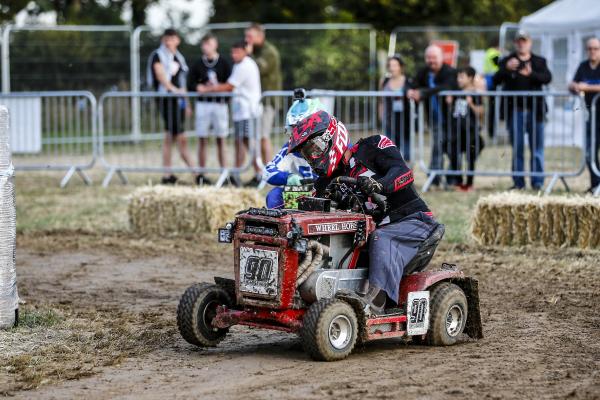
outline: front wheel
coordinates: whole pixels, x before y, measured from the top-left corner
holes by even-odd
[[[444,282],[435,286],[431,291],[430,320],[430,329],[426,336],[426,340],[429,344],[437,346],[447,346],[455,344],[458,338],[463,332],[466,324],[468,313],[467,299],[462,289],[456,285],[448,282]],[[415,342],[419,342],[418,338]]]
[[[228,329],[223,329],[212,327],[212,321],[216,315],[217,307],[221,305],[230,306],[231,300],[227,292],[220,287],[216,285],[205,283],[200,283],[192,286],[187,289],[180,300],[177,311],[177,322],[179,331],[181,335],[188,343],[199,346],[212,347],[216,346],[228,333]]]
[[[356,343],[358,335],[358,326],[356,314],[353,308],[347,303],[341,300],[333,299],[324,299],[312,304],[304,317],[301,335],[304,349],[313,359],[321,361],[334,361],[346,358],[352,351]]]

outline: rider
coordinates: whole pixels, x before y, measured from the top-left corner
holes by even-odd
[[[302,156],[297,152],[292,152],[288,153],[288,142],[286,141],[284,145],[271,161],[266,165],[263,174],[263,179],[269,184],[275,186],[266,196],[266,204],[267,208],[282,208],[284,204],[283,196],[284,186],[297,186],[301,185],[303,179],[315,180],[318,176],[313,173],[310,166]],[[296,89],[294,92],[294,101],[286,116],[286,134],[290,135],[292,127],[299,121],[319,110],[323,110],[324,106],[316,99],[307,99],[304,89]]]
[[[320,178],[315,182],[316,196],[327,196],[336,185],[335,177],[346,176],[356,178],[358,187],[363,194],[368,196],[377,193],[385,196],[387,205],[381,216],[377,218],[377,228],[371,236],[369,243],[369,286],[365,295],[361,295],[374,313],[381,313],[385,306],[386,296],[398,304],[400,282],[406,265],[416,254],[421,243],[432,234],[438,225],[424,200],[419,196],[414,187],[413,173],[404,160],[400,152],[390,139],[382,135],[376,135],[361,139],[354,145],[350,144],[347,130],[341,122],[325,111],[318,111],[297,123],[292,132],[289,144],[289,152],[300,152]]]

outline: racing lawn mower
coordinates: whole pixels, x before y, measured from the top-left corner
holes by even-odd
[[[406,267],[400,286],[399,303],[381,313],[373,313],[359,295],[367,287],[368,269],[368,238],[375,229],[374,214],[385,208],[385,197],[371,194],[370,202],[357,190],[355,178],[337,178],[336,200],[300,196],[297,209],[276,209],[252,208],[238,213],[234,221],[219,231],[219,242],[233,243],[235,280],[215,277],[215,284],[201,283],[188,287],[181,299],[176,313],[179,332],[187,342],[199,346],[216,346],[227,334],[230,326],[239,325],[296,333],[300,335],[305,350],[313,359],[331,361],[346,358],[357,344],[372,340],[396,337],[411,337],[414,342],[433,345],[453,345],[463,332],[475,340],[482,337],[477,280],[467,276],[454,265],[443,263],[440,269],[424,271],[444,233],[442,224],[421,245],[416,255]],[[349,211],[334,208],[344,201],[351,204]],[[377,206],[368,208],[369,203]]]

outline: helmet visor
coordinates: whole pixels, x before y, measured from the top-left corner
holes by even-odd
[[[309,140],[301,147],[300,152],[305,160],[309,162],[320,159],[327,153],[328,149],[328,143],[322,139],[322,136],[318,136]]]

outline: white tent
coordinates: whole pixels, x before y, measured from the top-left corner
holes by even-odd
[[[532,14],[521,19],[519,24],[521,28],[526,30],[531,34],[534,44],[534,51],[546,57],[553,75],[553,82],[551,86],[556,89],[565,89],[567,84],[572,78],[578,65],[586,57],[585,42],[591,36],[600,36],[600,0],[557,0]]]

